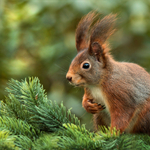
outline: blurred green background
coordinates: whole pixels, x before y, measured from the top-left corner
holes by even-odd
[[[75,30],[80,18],[92,10],[96,10],[103,14],[102,16],[112,13],[118,13],[118,23],[117,21],[118,30],[110,40],[110,44],[114,58],[119,61],[125,61],[138,63],[149,71],[150,71],[150,0],[109,0],[66,0],[62,1],[52,0],[28,0],[30,1],[22,0],[0,0],[0,99],[4,99],[6,83],[11,78],[20,80],[30,76],[39,77],[40,80],[47,92],[49,99],[56,100],[59,104],[62,100],[67,108],[72,108],[72,112],[76,114],[81,119],[82,123],[87,124],[87,128],[92,128],[92,115],[87,113],[82,107],[81,102],[83,94],[83,89],[71,87],[66,80],[65,76],[71,61],[76,56],[75,39]]]

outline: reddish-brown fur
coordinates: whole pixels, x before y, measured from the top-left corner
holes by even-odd
[[[109,37],[114,31],[115,15],[109,15],[98,21],[93,25],[93,21],[96,15],[97,16],[95,12],[91,12],[81,20],[77,28],[76,33],[76,45],[78,53],[74,59],[71,64],[68,72],[66,76],[70,83],[76,86],[80,86],[84,87],[84,94],[83,98],[82,105],[86,110],[88,112],[94,114],[94,122],[96,130],[101,124],[107,127],[110,126],[111,128],[115,127],[122,132],[135,133],[146,133],[150,135],[150,75],[143,68],[138,65],[133,63],[119,62],[115,61],[109,53],[108,43],[106,45],[106,41]],[[88,69],[83,67],[88,64]]]

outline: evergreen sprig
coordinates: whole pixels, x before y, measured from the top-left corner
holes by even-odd
[[[32,116],[33,122],[37,124],[40,128],[41,129],[45,131],[49,131],[54,132],[58,130],[59,128],[63,127],[63,124],[66,123],[73,123],[77,125],[80,125],[80,121],[79,120],[75,115],[71,114],[70,108],[68,111],[66,108],[63,104],[62,102],[60,106],[55,102],[49,101],[46,102],[48,103],[44,103],[40,105],[35,107],[35,115]]]
[[[22,135],[18,135],[16,138],[15,142],[13,143],[19,148],[21,148],[18,150],[22,149],[20,150],[28,150],[32,149],[33,150],[33,147],[34,143],[36,140],[31,139],[27,136]]]
[[[78,126],[74,124],[64,124],[65,129],[62,134],[64,136],[60,136],[59,138],[59,142],[58,143],[60,148],[61,146],[61,149],[69,150],[74,149],[90,149],[97,148],[97,146],[95,146],[95,142],[94,140],[95,134],[91,132],[88,131],[85,127],[85,125],[79,126]]]
[[[64,123],[74,123],[80,126],[80,122],[76,116],[72,114],[71,115],[71,111],[66,109],[62,102],[60,106],[57,103],[47,99],[47,96],[43,87],[40,83],[39,79],[37,78],[29,78],[29,81],[25,80],[20,82],[16,80],[12,79],[11,80],[8,84],[8,86],[5,90],[9,93],[5,100],[1,105],[2,105],[1,115],[6,115],[12,117],[18,118],[28,123],[41,130],[42,131],[52,132],[57,131],[61,126],[62,128]]]
[[[36,150],[52,150],[50,149],[55,150],[59,150],[60,148],[58,144],[57,144],[59,140],[58,137],[58,136],[51,134],[43,134],[33,145],[33,149]]]
[[[15,150],[17,148],[14,143],[15,141],[16,136],[9,134],[11,133],[7,130],[1,130],[0,133],[0,149],[3,150]]]
[[[26,122],[19,119],[8,117],[2,116],[4,117],[0,117],[0,129],[6,129],[10,131],[12,131],[10,132],[14,135],[23,135],[28,137],[32,139],[35,139],[39,136],[40,132],[37,128],[36,130],[35,127],[34,127],[30,124],[29,124]]]

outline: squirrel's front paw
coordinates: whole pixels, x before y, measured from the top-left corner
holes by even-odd
[[[95,103],[90,100],[86,100],[88,101],[84,101],[82,104],[84,108],[85,108],[87,112],[94,114],[106,108],[104,107],[106,106],[99,104]]]

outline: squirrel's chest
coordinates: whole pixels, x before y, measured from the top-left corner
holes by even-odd
[[[93,98],[93,102],[95,102],[99,104],[103,105],[107,108],[105,110],[110,116],[110,114],[107,103],[107,99],[103,92],[100,88],[96,87],[90,87],[90,91]]]
[[[90,87],[90,91],[93,98],[94,98],[94,102],[95,102],[102,105],[106,105],[106,98],[103,93],[101,89],[98,87]]]

